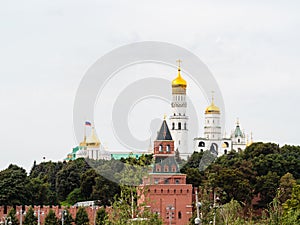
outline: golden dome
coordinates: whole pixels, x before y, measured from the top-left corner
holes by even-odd
[[[95,133],[95,131],[94,127],[92,127],[91,136],[88,137],[84,136],[84,138],[83,142],[81,142],[79,146],[85,147],[89,146],[90,147],[99,147],[100,145],[100,141]]]
[[[96,136],[94,127],[92,127],[92,129],[91,136],[87,138],[86,142],[88,146],[96,146],[96,147],[100,145],[100,142],[97,136]]]
[[[212,96],[212,100],[211,105],[206,108],[205,113],[206,114],[220,114],[220,108],[215,105],[214,103],[214,99]]]
[[[178,66],[178,74],[176,78],[172,81],[172,87],[182,87],[186,88],[187,84],[187,82],[181,77],[181,73],[179,72],[181,72],[180,63],[182,61],[178,60],[179,65]]]
[[[216,113],[220,113],[220,109],[216,106],[215,106],[213,102],[211,105],[206,108],[205,113],[207,114],[212,113],[210,114]]]

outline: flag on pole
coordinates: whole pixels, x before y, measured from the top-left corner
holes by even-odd
[[[87,121],[85,122],[85,126],[91,126],[91,122]]]

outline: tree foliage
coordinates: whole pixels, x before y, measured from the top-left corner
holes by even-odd
[[[10,166],[6,169],[0,172],[0,205],[20,205],[28,203],[30,198],[29,197],[30,190],[29,190],[27,185],[28,183],[28,179],[26,171],[22,168],[15,165],[8,165]]]
[[[101,208],[97,211],[96,218],[96,225],[105,225],[106,222],[108,218],[108,214],[106,212],[105,208]]]
[[[60,225],[58,218],[56,216],[54,211],[52,210],[50,210],[45,218],[45,225]]]
[[[80,207],[77,212],[76,214],[75,223],[77,225],[89,225],[89,220],[88,215],[84,207]]]
[[[19,223],[17,218],[16,215],[16,211],[13,207],[9,212],[7,216],[8,217],[12,218],[11,219],[12,225],[16,224],[17,225]]]
[[[22,224],[27,225],[37,225],[38,220],[36,216],[34,215],[34,211],[32,207],[30,207],[26,213],[24,221],[24,223]]]

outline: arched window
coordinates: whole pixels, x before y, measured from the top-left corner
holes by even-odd
[[[225,149],[224,152],[224,154],[227,154],[227,149]]]
[[[184,130],[188,129],[187,128],[187,124],[185,122],[184,124]]]
[[[169,154],[170,150],[170,145],[167,145],[166,148],[166,150]]]
[[[182,217],[181,211],[179,211],[178,214],[178,219],[181,219]]]
[[[159,172],[160,172],[160,168],[161,170],[160,165],[156,165],[156,171]]]
[[[240,139],[238,139],[238,143],[240,143]]]
[[[178,130],[181,130],[181,122],[179,122],[178,125]]]
[[[175,128],[175,123],[172,123],[172,130],[176,129]]]
[[[229,143],[228,142],[224,142],[224,145],[227,149],[229,147]]]
[[[168,166],[165,166],[164,168],[164,172],[169,172],[169,170]]]
[[[163,150],[163,146],[161,145],[159,145],[159,152],[162,152]]]
[[[205,142],[201,141],[200,141],[198,145],[198,147],[205,147]]]

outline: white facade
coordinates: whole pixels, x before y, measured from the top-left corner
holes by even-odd
[[[239,121],[237,121],[236,127],[234,131],[232,132],[231,136],[232,144],[232,148],[237,151],[240,151],[245,149],[247,145],[251,143],[250,142],[248,143],[247,142],[245,133],[241,130],[239,123]],[[252,139],[252,137],[250,138]],[[250,141],[252,142],[252,140]]]
[[[235,129],[232,133],[230,137],[222,137],[222,132],[220,110],[217,106],[215,106],[212,99],[211,105],[207,108],[205,112],[204,131],[204,136],[200,137],[194,138],[194,151],[199,152],[205,151],[209,151],[219,157],[227,153],[232,150],[240,151],[245,149],[249,145],[252,143],[252,136],[250,142],[247,141],[245,137],[245,133],[241,131],[238,121]]]
[[[199,152],[205,151],[209,151],[215,155],[218,156],[222,156],[220,155],[227,154],[232,148],[232,143],[230,138],[222,137],[221,117],[220,110],[217,106],[214,105],[214,102],[212,98],[212,102],[211,105],[207,107],[205,112],[204,131],[204,135],[205,136],[201,137],[194,138],[194,151]]]
[[[204,125],[205,123],[204,130],[204,137],[209,140],[221,140],[222,138],[221,132],[222,132],[221,128],[220,119],[220,113],[216,113],[212,114],[206,114],[205,116],[205,120]]]
[[[172,101],[171,105],[172,109],[172,115],[170,116],[169,125],[171,134],[174,141],[174,150],[176,151],[178,150],[181,158],[186,159],[193,153],[189,151],[188,142],[188,122],[189,118],[186,114],[187,105],[186,96],[186,81],[181,77],[180,72],[180,66],[178,69],[178,74],[177,78],[173,80],[172,85]]]

